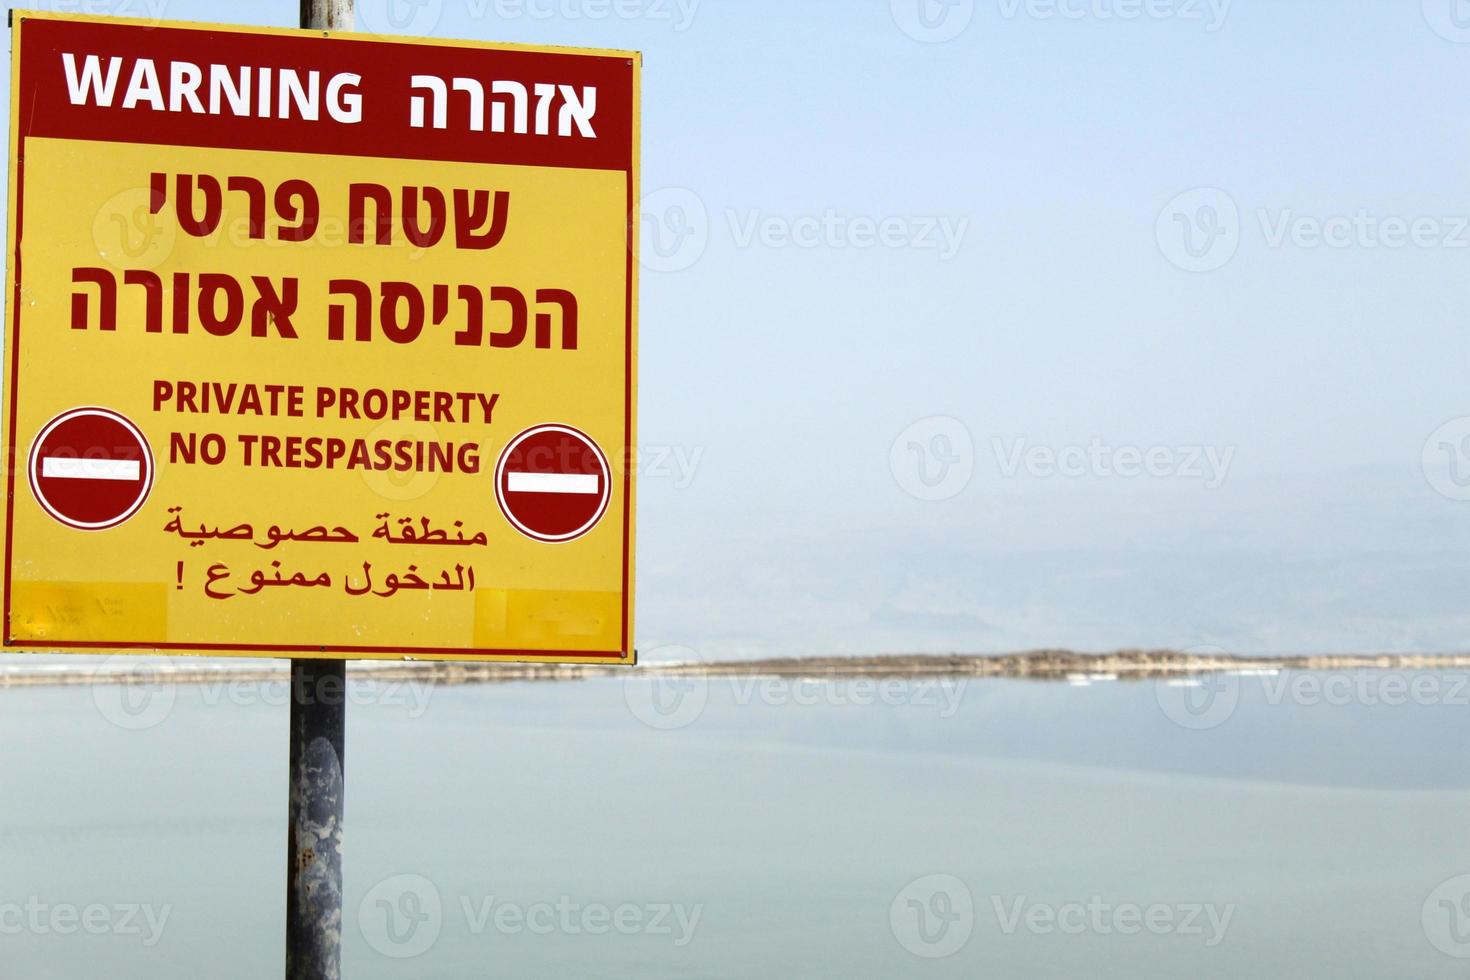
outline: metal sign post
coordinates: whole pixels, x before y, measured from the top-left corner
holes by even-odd
[[[293,659],[291,665],[286,922],[286,980],[339,980],[343,906],[342,847],[345,785],[344,744],[346,693],[346,661]],[[307,29],[352,30],[354,0],[300,0],[300,26]]]
[[[351,31],[354,25],[354,10],[355,0],[300,0],[300,28],[309,29]]]
[[[346,690],[345,660],[293,660],[291,668],[286,940],[286,980],[337,980],[340,976],[340,955],[343,901],[342,844],[344,805],[344,733]]]

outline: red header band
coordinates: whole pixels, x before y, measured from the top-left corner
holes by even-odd
[[[632,166],[634,66],[631,57],[553,53],[293,34],[257,34],[190,27],[156,27],[27,17],[19,11],[21,136],[205,147],[626,171]]]

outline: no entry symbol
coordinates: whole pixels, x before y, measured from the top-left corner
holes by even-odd
[[[539,541],[556,543],[574,540],[590,532],[604,516],[611,498],[611,471],[605,455],[587,434],[567,425],[551,424],[532,428],[515,437],[501,455],[495,472],[496,494],[500,508],[510,523],[525,535]]]
[[[74,529],[96,531],[118,526],[133,516],[147,499],[154,481],[154,462],[148,442],[137,426],[124,416],[103,408],[77,408],[55,417],[42,428],[32,448],[28,465],[29,484],[39,504],[52,518]]]

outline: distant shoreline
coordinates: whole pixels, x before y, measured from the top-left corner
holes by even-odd
[[[572,681],[596,678],[657,677],[743,677],[819,679],[982,678],[1063,681],[1083,679],[1133,681],[1217,674],[1254,674],[1287,671],[1402,671],[1470,669],[1470,654],[1418,655],[1376,654],[1251,657],[1194,654],[1167,650],[1088,654],[1062,650],[1043,650],[1003,655],[904,655],[790,658],[714,662],[648,663],[632,668],[585,665],[487,664],[414,661],[355,661],[349,668],[350,678],[420,682],[447,685]],[[167,682],[179,685],[280,682],[288,676],[285,661],[204,663],[188,658],[159,659],[142,664],[131,656],[124,662],[0,666],[0,688]]]

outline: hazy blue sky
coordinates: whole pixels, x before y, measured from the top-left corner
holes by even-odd
[[[1466,648],[1470,498],[1470,340],[1466,336],[1470,263],[1470,11],[1452,0],[1060,0],[770,0],[361,0],[359,28],[453,37],[635,48],[645,52],[641,440],[648,449],[640,503],[640,648],[682,643],[706,655],[1216,644],[1239,652]],[[292,25],[296,4],[55,0],[46,9]]]

